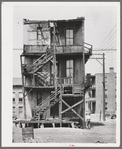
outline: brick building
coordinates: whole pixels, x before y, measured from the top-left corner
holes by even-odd
[[[96,73],[96,74],[91,76],[91,80],[92,84],[90,91],[90,96],[86,96],[86,110],[89,110],[93,112],[91,113],[97,114],[99,115],[101,111],[101,115],[103,112],[103,82],[102,84],[103,80],[103,74],[101,73]],[[106,73],[105,76],[105,114],[112,114],[116,112],[116,73],[114,72],[114,68],[111,67],[109,70],[109,73]]]
[[[22,82],[21,78],[13,78],[13,116],[15,116],[19,119],[25,118],[22,116],[24,116],[23,113],[23,99],[22,86]]]

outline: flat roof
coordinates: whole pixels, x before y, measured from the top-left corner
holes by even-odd
[[[35,20],[23,19],[23,23],[26,24],[35,24],[42,23],[55,22],[67,22],[80,21],[85,20],[85,18],[83,17],[78,17],[75,19],[69,19],[65,20],[67,19],[61,20]]]
[[[13,85],[16,86],[22,86],[22,79],[20,78],[13,78]]]

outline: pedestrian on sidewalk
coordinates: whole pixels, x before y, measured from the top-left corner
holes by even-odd
[[[91,125],[90,123],[91,119],[90,112],[88,113],[86,113],[86,128],[89,129],[90,129]]]

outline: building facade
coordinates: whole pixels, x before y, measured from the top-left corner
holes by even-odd
[[[102,73],[98,73],[92,76],[91,77],[91,81],[90,96],[87,96],[86,99],[86,110],[91,111],[91,113],[100,115],[100,112],[102,115],[103,111],[103,75]],[[105,74],[105,114],[109,114],[111,115],[116,113],[116,73],[114,72],[114,68],[110,68],[108,73]]]
[[[12,103],[13,107],[13,117],[16,117],[18,119],[23,119],[24,118],[23,103],[23,99],[22,84],[22,79],[20,78],[14,78],[13,81],[13,105]]]
[[[83,122],[84,118],[84,93],[84,89],[89,86],[84,87],[84,70],[85,64],[88,60],[92,52],[92,45],[88,44],[84,42],[84,23],[85,19],[82,17],[77,19],[67,20],[60,20],[38,21],[28,20],[24,19],[23,27],[24,31],[24,37],[23,52],[21,55],[21,61],[22,83],[23,87],[24,99],[24,118],[35,118],[38,120],[45,119],[49,117],[58,118],[62,119],[64,117],[68,117],[70,118],[75,117],[79,117]]]

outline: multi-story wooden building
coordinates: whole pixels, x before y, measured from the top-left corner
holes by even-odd
[[[92,45],[88,44],[84,42],[84,20],[86,20],[82,17],[77,19],[67,20],[54,20],[44,21],[28,20],[24,19],[23,25],[24,31],[24,39],[23,52],[21,55],[21,64],[22,78],[24,101],[24,114],[25,118],[30,118],[34,117],[39,120],[49,118],[49,117],[58,118],[63,119],[61,118],[67,117],[69,118],[76,117],[80,118],[83,122],[85,113],[84,98],[84,93],[87,86],[84,85],[85,75],[85,64],[88,60],[92,53]]]

